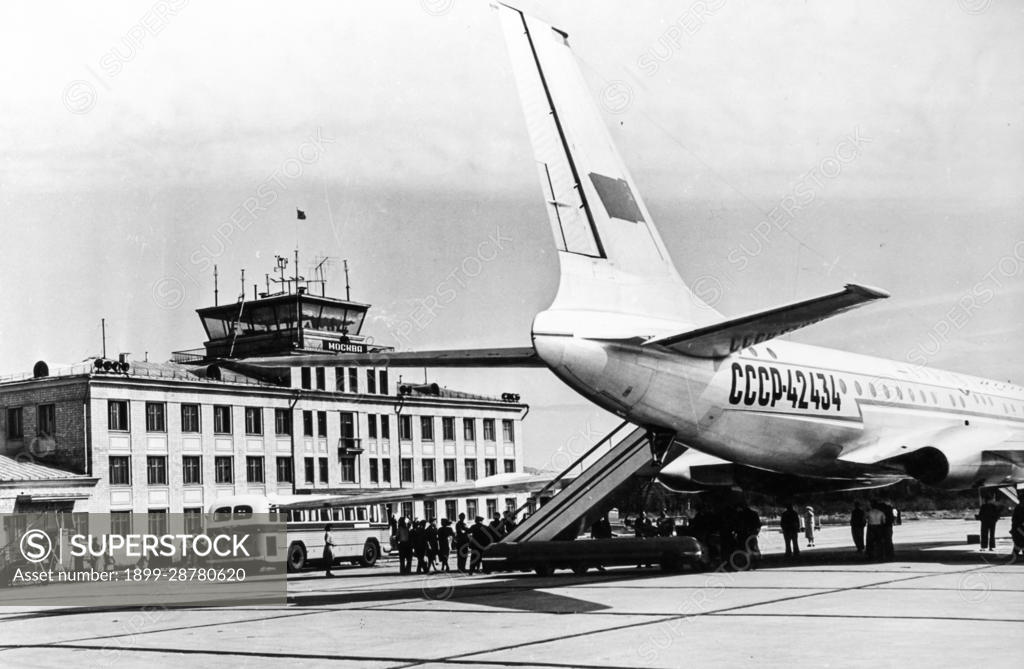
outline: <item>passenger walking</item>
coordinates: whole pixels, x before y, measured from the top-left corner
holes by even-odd
[[[427,566],[427,572],[438,570],[435,563],[438,553],[438,530],[435,518],[430,518],[425,529],[425,541],[426,547],[425,554]]]
[[[416,573],[419,574],[428,572],[426,560],[426,538],[425,521],[419,520],[414,521],[411,533],[413,549],[417,562]]]
[[[450,572],[449,561],[449,557],[454,535],[454,531],[451,526],[451,520],[448,518],[443,518],[441,527],[437,532],[437,543],[438,547],[437,552],[441,572]]]
[[[411,574],[413,551],[412,536],[408,518],[402,516],[397,523],[396,538],[399,555],[400,574]]]
[[[466,572],[466,564],[469,548],[469,536],[465,513],[459,513],[457,521],[455,525],[455,530],[454,547],[456,552],[457,564],[457,570],[461,573]]]
[[[1001,515],[1000,509],[993,501],[992,497],[986,497],[984,502],[980,507],[978,514],[976,514],[976,519],[980,521],[981,526],[980,543],[980,550],[984,550],[995,551],[995,533],[996,525]]]
[[[864,542],[864,537],[866,522],[866,516],[858,501],[854,502],[853,509],[851,513],[850,524],[854,544],[858,553],[863,552],[865,547]]]
[[[477,516],[473,525],[470,530],[469,543],[469,573],[473,574],[477,568],[481,568],[483,550],[491,543],[494,535],[494,531],[483,523],[484,517]]]
[[[334,561],[333,548],[335,544],[332,540],[331,535],[332,526],[329,524],[324,527],[324,547],[322,557],[325,567],[325,577],[332,577],[334,576],[331,570],[332,565]]]
[[[870,509],[866,515],[866,528],[867,532],[866,539],[866,558],[870,560],[880,560],[885,553],[883,531],[884,533],[885,515],[877,501],[870,501]]]
[[[799,557],[800,552],[798,542],[798,536],[800,525],[800,519],[798,514],[793,507],[792,503],[787,503],[786,508],[781,515],[780,520],[780,524],[783,535],[785,546],[785,557]]]
[[[806,506],[803,516],[805,537],[806,538],[808,547],[814,547],[815,529],[815,525],[816,519],[813,507],[809,506]]]

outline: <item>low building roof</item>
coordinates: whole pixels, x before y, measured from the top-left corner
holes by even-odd
[[[91,481],[91,477],[32,462],[20,461],[5,455],[0,455],[0,482],[41,481],[74,480]]]

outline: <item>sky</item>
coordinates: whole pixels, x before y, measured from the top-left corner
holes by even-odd
[[[327,256],[328,293],[343,294],[342,258],[349,261],[353,299],[373,304],[363,332],[400,349],[528,345],[532,317],[551,303],[559,268],[497,15],[485,0],[399,0],[388,2],[205,3],[165,0],[146,2],[4,4],[0,18],[0,220],[6,252],[0,275],[0,375],[27,372],[36,360],[68,364],[101,352],[100,318],[107,319],[107,350],[164,361],[172,350],[200,347],[205,336],[193,310],[213,303],[213,264],[218,265],[221,301],[236,299],[245,268],[248,290],[298,245],[303,271]],[[737,315],[832,291],[851,281],[884,288],[891,298],[793,334],[791,339],[1022,383],[1024,368],[1016,344],[1024,335],[1024,151],[1024,6],[1004,0],[918,0],[891,4],[725,1],[533,1],[519,6],[567,32],[607,124],[684,279],[723,314]],[[438,370],[430,378],[449,387],[491,394],[519,392],[531,408],[525,423],[527,465],[550,468],[616,422],[543,371]],[[456,297],[431,312],[424,302],[452,288]]]

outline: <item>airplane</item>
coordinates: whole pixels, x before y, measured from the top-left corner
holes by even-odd
[[[724,486],[787,492],[845,490],[883,486],[909,478],[947,490],[1013,486],[1024,481],[1024,388],[1009,383],[783,340],[783,335],[889,296],[877,288],[852,284],[822,296],[735,317],[725,317],[694,294],[678,273],[634,182],[615,147],[571,51],[566,33],[505,4],[497,6],[526,120],[560,264],[560,283],[552,304],[532,321],[532,348],[404,352],[358,355],[307,355],[246,360],[254,365],[345,365],[546,367],[581,396],[647,431],[656,456],[663,458],[657,480],[674,491]],[[664,457],[672,444],[686,446],[679,457]]]

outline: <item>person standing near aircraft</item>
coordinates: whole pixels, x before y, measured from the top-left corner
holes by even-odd
[[[442,526],[437,531],[438,557],[441,571],[450,572],[449,561],[449,557],[454,535],[454,531],[451,526],[451,521],[448,517],[441,520]]]
[[[478,568],[481,568],[483,550],[491,543],[494,536],[494,530],[485,525],[483,516],[476,516],[474,524],[470,529],[469,538],[469,574],[473,574]]]
[[[1015,508],[1011,518],[1011,529],[1010,533],[1014,544],[1012,554],[1014,559],[1024,551],[1024,503],[1019,502]]]
[[[866,521],[866,516],[859,502],[854,502],[853,509],[851,513],[850,526],[854,544],[858,553],[863,552],[865,547],[864,542],[864,537]]]
[[[437,571],[435,562],[438,552],[438,530],[435,518],[430,518],[427,522],[425,529],[425,544],[426,572]]]
[[[867,525],[866,558],[872,560],[880,560],[884,552],[884,539],[882,535],[885,521],[885,515],[877,501],[871,501],[869,510],[866,515]]]
[[[400,574],[410,574],[412,569],[412,560],[413,554],[412,537],[408,518],[402,516],[397,523],[396,535],[399,557]]]
[[[804,522],[804,530],[808,548],[809,547],[814,547],[814,539],[815,523],[816,519],[813,507],[808,505],[805,509],[803,518]]]
[[[785,545],[785,553],[786,557],[799,557],[800,552],[798,542],[798,536],[800,525],[800,519],[791,502],[789,502],[780,517],[780,523]]]
[[[996,526],[1001,514],[1000,510],[991,497],[986,497],[975,518],[980,521],[981,526],[980,543],[980,551],[986,550],[995,551],[995,532]]]

